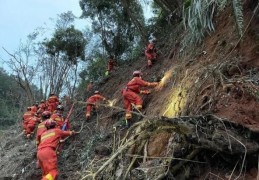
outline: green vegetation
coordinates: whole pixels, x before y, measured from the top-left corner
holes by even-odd
[[[18,119],[13,118],[16,117],[20,110],[23,104],[24,96],[21,89],[17,83],[14,76],[11,76],[6,73],[3,69],[0,69],[0,129],[11,125],[15,123]]]

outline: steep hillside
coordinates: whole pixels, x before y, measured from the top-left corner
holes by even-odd
[[[84,101],[86,97],[82,95],[77,98],[76,108],[71,119],[73,128],[81,133],[66,140],[59,162],[60,179],[114,179],[252,179],[256,179],[258,173],[259,123],[258,101],[259,95],[259,71],[259,45],[258,16],[253,14],[254,3],[247,0],[244,8],[245,16],[245,33],[242,39],[238,37],[230,8],[225,10],[223,14],[215,18],[216,26],[215,32],[206,37],[203,43],[196,47],[182,49],[179,43],[182,39],[178,39],[172,45],[160,38],[157,45],[161,52],[158,60],[152,68],[147,68],[144,57],[135,62],[130,62],[126,65],[119,67],[96,87],[109,99],[115,102],[112,107],[101,103],[96,115],[89,122],[85,122],[84,109]],[[35,150],[33,142],[24,139],[20,133],[22,129],[14,128],[1,136],[1,147],[0,178],[5,177],[11,179],[39,179],[41,172],[36,167]],[[143,74],[143,79],[149,81],[161,80],[159,87],[155,88],[150,95],[143,96],[144,103],[143,114],[136,111],[134,115],[135,124],[128,130],[123,125],[123,119],[124,115],[121,91],[132,77],[131,75],[134,70],[141,70]]]

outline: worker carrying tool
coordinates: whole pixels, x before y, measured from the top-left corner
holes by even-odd
[[[71,107],[68,114],[67,115],[63,124],[62,128],[61,129],[65,131],[70,129],[70,120],[69,122],[70,117],[72,114],[75,103],[76,102],[74,102]]]
[[[137,94],[149,94],[150,92],[150,90],[144,89],[146,90],[141,90],[141,87],[154,87],[158,85],[158,83],[156,82],[147,82],[143,80],[142,81],[141,75],[142,75],[141,71],[134,71],[133,74],[133,79],[129,81],[126,87],[127,88],[124,88],[122,92],[124,103],[124,107],[126,111],[125,117],[127,125],[130,126],[131,122],[132,115],[131,110],[132,112],[132,104],[134,104],[136,108],[140,111],[142,108],[142,102],[143,104],[142,98]]]
[[[48,129],[41,135],[40,142],[37,152],[37,158],[39,162],[39,164],[42,170],[42,180],[53,180],[57,179],[58,173],[58,166],[56,150],[60,142],[60,139],[63,139],[76,133],[73,131],[63,131],[59,128],[55,125],[57,125],[55,121],[51,119],[48,119],[45,124],[45,127]]]
[[[102,100],[103,101],[107,100],[106,99],[104,96],[103,97],[97,89],[94,93],[94,95],[93,95],[88,98],[86,104],[87,102],[86,111],[86,119],[89,120],[90,120],[91,112],[93,108],[96,108],[96,103],[97,103]]]
[[[150,42],[146,48],[145,51],[145,56],[147,60],[147,63],[148,67],[151,67],[153,63],[153,62],[157,60],[157,50],[154,45],[154,42]]]

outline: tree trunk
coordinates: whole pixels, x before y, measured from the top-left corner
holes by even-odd
[[[122,3],[123,8],[127,11],[126,12],[128,17],[130,17],[130,18],[135,26],[136,26],[141,36],[142,41],[145,45],[147,41],[147,36],[148,36],[146,31],[143,25],[141,25],[141,23],[136,19],[138,18],[134,16],[130,8],[131,7],[130,5],[130,1],[124,0],[121,1]]]

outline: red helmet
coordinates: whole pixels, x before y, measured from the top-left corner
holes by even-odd
[[[48,130],[49,129],[56,127],[57,124],[55,123],[57,122],[51,119],[49,119],[45,122],[45,126]]]
[[[97,89],[94,93],[95,94],[99,94],[100,93]]]
[[[42,117],[45,119],[46,119],[50,118],[51,114],[51,112],[49,111],[45,111],[42,113]]]
[[[139,70],[133,72],[133,76],[138,76],[142,75],[141,71],[137,71]]]

